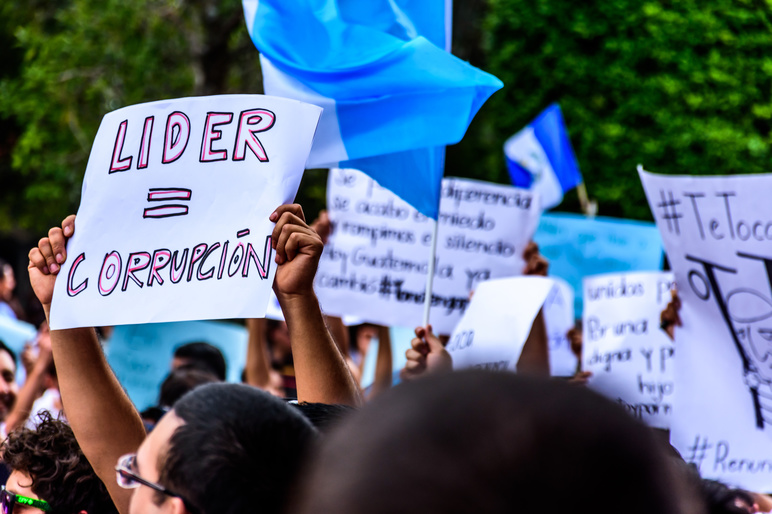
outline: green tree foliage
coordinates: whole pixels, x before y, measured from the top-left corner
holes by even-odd
[[[57,2],[33,1],[26,3],[6,2],[0,9],[0,40],[10,52],[0,71],[0,230],[22,227],[38,231],[61,221],[62,217],[76,209],[83,175],[93,139],[102,117],[105,113],[129,104],[182,96],[236,92],[262,92],[257,54],[246,32],[240,1],[236,0],[160,0],[104,1],[74,0]]]
[[[504,81],[505,89],[494,96],[482,114],[486,141],[476,143],[486,168],[495,171],[490,175],[501,178],[504,168],[501,146],[506,137],[518,131],[551,102],[560,102],[590,195],[598,200],[601,214],[650,219],[650,214],[634,167],[640,162],[651,171],[672,174],[724,174],[769,172],[772,111],[772,3],[767,0],[661,1],[614,0],[490,0],[484,33],[489,70]]]

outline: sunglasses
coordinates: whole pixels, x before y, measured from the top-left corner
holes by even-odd
[[[14,510],[14,506],[18,503],[19,504],[36,508],[49,513],[52,509],[49,503],[44,500],[35,499],[9,492],[3,484],[0,488],[0,512],[3,514],[12,514]]]
[[[142,485],[146,486],[163,494],[181,499],[189,512],[196,514],[197,510],[190,503],[179,495],[159,484],[142,478],[136,473],[136,454],[127,454],[120,457],[116,466],[116,480],[118,485],[125,489],[134,489]],[[11,514],[3,511],[1,514]]]

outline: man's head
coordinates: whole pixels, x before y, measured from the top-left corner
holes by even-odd
[[[91,514],[117,513],[104,485],[96,475],[80,449],[70,427],[65,423],[44,414],[35,430],[22,428],[11,433],[3,445],[3,460],[12,470],[6,486],[9,492],[38,500],[44,500],[50,505],[52,514],[65,513],[74,514],[84,512]],[[14,512],[22,512],[20,505]],[[29,512],[42,512],[31,508]]]
[[[217,347],[205,342],[195,342],[185,344],[175,349],[172,362],[172,370],[182,366],[193,366],[201,369],[210,371],[221,380],[226,380],[226,363],[223,354]]]
[[[16,366],[16,357],[14,352],[0,339],[0,421],[4,421],[14,405],[18,391],[18,387],[15,380]]]
[[[146,486],[140,486],[135,490],[131,503],[130,514],[165,512],[208,514],[223,514],[259,511],[269,513],[282,511],[301,464],[316,433],[308,421],[284,402],[261,391],[244,385],[218,383],[200,386],[180,399],[169,414],[163,417],[139,448],[132,471],[145,480],[159,485],[172,494],[165,494]]]
[[[691,498],[679,485],[648,428],[636,422],[618,406],[582,388],[505,373],[467,372],[443,374],[408,383],[383,394],[347,419],[328,436],[303,488],[299,513],[334,512],[339,514],[400,512],[406,514],[432,512],[451,513],[477,511],[492,513],[525,512],[553,513],[570,511],[681,514],[681,504]]]
[[[0,259],[0,301],[12,299],[12,294],[16,286],[15,277],[12,266],[2,259]]]

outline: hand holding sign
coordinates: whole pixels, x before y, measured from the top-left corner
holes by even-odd
[[[319,235],[305,223],[305,218],[301,206],[297,204],[280,206],[270,215],[270,220],[276,222],[272,235],[273,245],[276,251],[275,261],[279,266],[276,272],[276,279],[274,285],[275,292],[280,301],[296,296],[313,295],[313,283],[314,277],[324,245]]]
[[[57,274],[61,266],[67,259],[66,246],[66,240],[74,234],[75,215],[70,215],[62,221],[62,228],[55,227],[49,230],[49,236],[41,239],[36,247],[29,252],[29,263],[28,270],[32,287],[43,307],[47,317],[49,313]]]

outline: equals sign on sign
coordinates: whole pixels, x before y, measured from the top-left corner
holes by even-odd
[[[180,201],[189,202],[191,198],[191,190],[182,188],[152,188],[148,190],[147,202]],[[177,203],[165,203],[152,207],[144,208],[143,218],[162,218],[187,215],[189,206]]]

